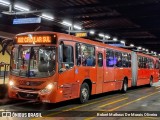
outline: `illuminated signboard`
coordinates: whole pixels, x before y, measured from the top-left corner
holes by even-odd
[[[28,24],[37,23],[41,23],[41,18],[40,17],[37,17],[33,18],[20,18],[16,19],[18,18],[14,19],[13,20],[13,24]]]
[[[36,35],[34,36],[17,36],[16,39],[16,43],[21,44],[47,44],[52,43],[52,37],[48,35]]]
[[[108,45],[119,47],[124,47],[126,45],[122,43],[117,44],[119,43],[115,44],[110,44]]]
[[[76,33],[75,36],[78,37],[87,37],[87,33]]]

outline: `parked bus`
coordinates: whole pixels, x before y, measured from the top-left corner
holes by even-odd
[[[79,98],[80,102],[83,103],[87,102],[91,94],[92,95],[110,91],[119,90],[126,92],[129,87],[149,84],[151,87],[153,83],[158,81],[159,71],[159,66],[158,59],[154,57],[147,55],[139,53],[134,52],[126,49],[116,47],[82,38],[78,38],[70,35],[60,33],[52,32],[29,32],[16,35],[14,42],[14,46],[12,50],[11,59],[11,66],[9,79],[8,92],[9,98],[21,99],[38,101],[52,103],[68,100],[76,98]]]

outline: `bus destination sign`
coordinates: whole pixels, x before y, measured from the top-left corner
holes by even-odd
[[[16,39],[16,43],[21,44],[48,44],[52,43],[52,39],[51,36],[47,35],[39,35],[31,36],[27,35],[29,36],[17,36]]]
[[[78,37],[87,37],[87,33],[85,32],[82,33],[82,32],[78,33],[75,33],[75,36]]]

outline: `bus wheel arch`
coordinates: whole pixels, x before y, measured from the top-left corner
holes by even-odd
[[[126,93],[128,88],[128,77],[124,77],[124,78],[121,91],[122,93]]]
[[[92,86],[91,80],[89,79],[85,79],[81,85],[80,90],[80,98],[79,96],[80,103],[86,103],[88,101],[91,94]]]

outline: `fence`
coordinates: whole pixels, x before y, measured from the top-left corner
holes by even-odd
[[[3,80],[3,82],[1,83],[5,84],[6,80],[6,76],[8,76],[9,72],[9,68],[10,64],[7,64],[3,62],[1,62],[0,65],[0,78],[4,79]]]

